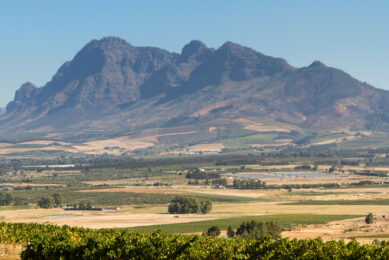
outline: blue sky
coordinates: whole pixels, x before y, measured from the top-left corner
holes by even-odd
[[[361,81],[365,81],[379,88],[389,89],[389,0],[372,0],[368,1],[356,0],[339,1],[325,0],[271,0],[267,1],[249,0],[236,1],[228,0],[154,0],[131,1],[117,0],[112,1],[94,0],[40,1],[2,0],[0,10],[0,106],[5,106],[13,97],[15,92],[23,82],[30,81],[40,87],[50,80],[60,65],[69,60],[91,39],[98,39],[105,36],[118,36],[137,46],[156,46],[179,53],[182,47],[192,39],[197,39],[212,47],[218,47],[228,40],[248,46],[268,55],[285,58],[290,64],[297,67],[306,66],[315,60],[320,60],[329,66],[340,68]]]

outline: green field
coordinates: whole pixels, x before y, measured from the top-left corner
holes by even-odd
[[[18,205],[16,206],[0,206],[0,211],[5,210],[17,210],[30,209],[35,207],[28,205]]]
[[[281,204],[284,205],[389,205],[389,200],[304,200],[306,201],[301,201],[289,203]]]
[[[136,193],[132,192],[104,192],[103,190],[107,188],[112,188],[112,186],[90,187],[81,185],[79,186],[50,188],[46,189],[18,190],[7,192],[16,197],[22,198],[27,203],[37,203],[41,197],[51,196],[55,193],[60,193],[63,197],[63,204],[72,205],[82,200],[87,200],[96,206],[106,206],[110,205],[114,206],[129,205],[144,205],[168,204],[177,195],[173,194]],[[209,194],[191,193],[187,193],[183,196],[192,196],[201,199],[207,199],[213,202],[241,202],[266,201],[262,199],[236,196],[229,196]],[[19,209],[16,207],[27,207],[25,206],[13,206],[9,209]],[[88,192],[80,192],[80,190],[91,190]]]
[[[350,239],[353,238],[389,238],[389,234],[383,234],[379,235],[371,235],[361,236],[349,237]]]
[[[244,137],[240,137],[231,139],[226,139],[221,141],[224,146],[228,147],[236,147],[245,146],[251,144],[272,144],[276,143],[273,139],[278,136],[276,133],[264,133],[262,134],[257,134]]]
[[[349,136],[348,134],[344,133],[332,133],[334,134],[323,135],[316,138],[311,141],[313,143],[317,143],[325,141],[334,139],[341,138]]]
[[[210,227],[215,225],[222,229],[227,229],[231,225],[235,229],[244,221],[249,221],[253,220],[261,222],[273,221],[277,222],[284,227],[301,224],[324,224],[331,221],[333,221],[361,217],[360,215],[336,215],[292,214],[281,214],[277,215],[248,216],[246,216],[219,219],[215,220],[200,221],[196,222],[174,224],[162,225],[144,226],[127,228],[132,231],[143,232],[152,232],[156,230],[160,230],[166,233],[192,233],[205,231]]]
[[[207,199],[216,202],[244,202],[263,201],[270,201],[270,200],[258,198],[245,197],[235,196],[218,195],[212,194],[208,194],[192,193],[188,193],[184,195],[188,195],[196,197],[200,199]]]

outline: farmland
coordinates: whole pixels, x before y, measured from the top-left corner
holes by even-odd
[[[282,229],[282,237],[303,239],[320,237],[326,241],[343,239],[349,240],[353,237],[361,243],[371,243],[376,240],[388,240],[389,215],[389,178],[386,174],[389,170],[380,150],[375,156],[362,151],[356,152],[345,152],[341,155],[310,153],[291,154],[285,153],[262,153],[257,155],[241,154],[181,156],[175,157],[131,158],[108,156],[74,159],[39,160],[31,159],[1,162],[0,192],[13,199],[9,205],[0,206],[0,217],[2,221],[20,223],[46,223],[98,229],[103,228],[110,228],[140,232],[153,232],[157,230],[170,234],[200,234],[212,226],[218,226],[224,235],[229,226],[236,228],[244,221],[256,220],[260,222],[273,221],[279,223]],[[212,211],[207,214],[168,214],[168,205],[177,195],[212,201]],[[42,198],[57,195],[61,195],[61,206],[71,207],[86,201],[95,207],[109,208],[103,211],[83,210],[66,211],[60,207],[41,208],[37,205]],[[365,216],[370,213],[374,214],[374,225],[365,224]],[[72,167],[61,167],[56,165],[69,165]],[[49,167],[38,165],[54,165]],[[221,186],[214,183],[224,183]]]

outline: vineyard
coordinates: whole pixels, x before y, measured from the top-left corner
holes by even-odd
[[[23,245],[22,259],[260,259],[389,259],[389,243],[384,242],[380,245],[362,245],[353,240],[348,243],[341,241],[332,241],[324,242],[320,239],[294,240],[285,239],[273,240],[269,237],[257,240],[253,239],[230,239],[193,235],[171,235],[159,233],[138,233],[125,230],[103,229],[97,230],[64,226],[33,224],[14,224],[1,222],[0,227],[0,243],[5,244]]]

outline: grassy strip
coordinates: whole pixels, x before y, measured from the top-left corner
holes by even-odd
[[[280,205],[389,205],[389,200],[303,200],[305,201],[301,201],[289,203],[284,203]]]
[[[299,224],[324,224],[331,221],[341,220],[345,219],[361,217],[360,215],[326,215],[304,214],[280,214],[276,215],[248,216],[235,217],[219,219],[215,220],[199,221],[194,222],[173,224],[132,227],[127,229],[132,231],[143,232],[152,232],[156,230],[160,230],[166,233],[188,233],[201,232],[206,230],[210,227],[215,225],[222,229],[226,229],[231,225],[235,229],[244,221],[249,221],[253,220],[261,222],[272,221],[278,222],[281,226],[286,227]]]
[[[7,210],[18,210],[27,209],[34,208],[34,206],[28,205],[18,205],[16,206],[0,206],[0,211]]]
[[[389,238],[389,234],[381,234],[379,235],[371,235],[361,236],[357,236],[349,237],[349,239],[354,238]]]
[[[200,199],[208,199],[215,202],[244,202],[263,201],[270,201],[270,200],[258,198],[244,197],[237,196],[219,195],[211,194],[191,193],[185,193],[184,196],[192,196],[196,197]]]
[[[384,188],[389,187],[389,184],[372,184],[370,185],[360,185],[362,186],[356,185],[352,185],[344,186],[333,188],[334,189],[356,189],[373,188]]]

